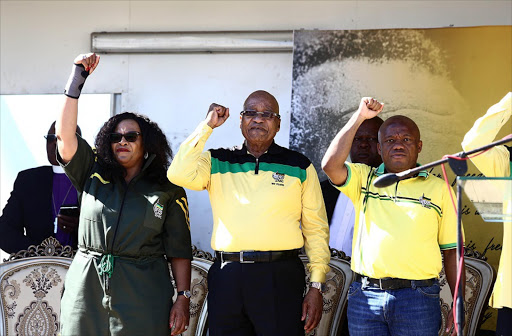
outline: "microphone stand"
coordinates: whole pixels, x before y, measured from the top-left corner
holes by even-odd
[[[463,175],[466,171],[468,167],[462,167],[457,160],[448,157],[417,167],[398,173],[388,173],[376,178],[373,183],[375,187],[380,188],[386,187],[418,173],[423,170],[448,162],[454,173],[458,176]],[[463,158],[469,155],[512,141],[512,137],[496,141],[478,148],[465,152],[464,151],[451,155],[453,157],[458,157]]]
[[[458,176],[464,175],[467,170],[467,162],[454,159],[453,157],[458,157],[463,158],[474,153],[480,152],[501,144],[512,141],[512,136],[507,138],[496,141],[484,146],[465,152],[463,151],[450,156],[453,158],[447,157],[440,160],[434,161],[428,164],[411,169],[398,173],[387,173],[377,178],[373,183],[375,187],[380,188],[386,187],[426,169],[448,162],[454,173]],[[457,273],[458,275],[461,267],[459,260],[462,253],[463,244],[461,223],[462,195],[462,187],[460,183],[457,183],[457,247],[456,251],[457,255]],[[454,303],[456,308],[456,323],[458,327],[458,335],[463,335],[464,309],[464,302],[461,288],[463,284],[460,284],[456,293],[452,293],[456,298]]]

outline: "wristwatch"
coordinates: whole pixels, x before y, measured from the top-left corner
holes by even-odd
[[[190,291],[188,290],[184,290],[186,291],[180,291],[176,294],[179,296],[182,295],[186,297],[184,298],[190,299],[192,295]]]
[[[310,282],[310,288],[315,288],[319,290],[321,292],[319,293],[324,293],[326,288],[325,287],[325,283],[315,282]]]

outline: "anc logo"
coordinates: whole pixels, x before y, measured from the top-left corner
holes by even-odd
[[[419,199],[420,204],[424,207],[428,209],[430,209],[431,205],[431,201],[427,198],[425,198],[424,193]]]
[[[281,174],[281,173],[276,172],[274,173],[273,173],[272,177],[274,178],[275,182],[279,183],[283,183],[284,181],[285,174]]]
[[[160,203],[156,202],[153,207],[154,214],[156,218],[162,219],[163,209],[164,209],[163,205],[159,204]]]

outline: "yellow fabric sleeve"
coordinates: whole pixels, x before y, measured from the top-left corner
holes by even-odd
[[[359,203],[361,196],[362,198],[361,190],[362,180],[363,176],[367,176],[371,169],[372,168],[368,166],[360,163],[355,163],[345,162],[345,166],[347,169],[347,178],[344,184],[339,186],[334,186],[339,190],[345,194],[352,201],[354,205]]]
[[[512,94],[510,91],[500,102],[490,107],[485,115],[476,120],[475,124],[465,136],[463,141],[462,146],[465,151],[471,150],[489,143],[493,142],[500,129],[510,118],[512,114]],[[507,149],[503,146],[497,146],[471,159],[477,168],[486,176],[510,176],[510,155]]]
[[[209,151],[203,152],[204,147],[207,140],[212,133],[213,129],[207,125],[206,121],[202,121],[193,133],[182,143],[167,172],[167,176],[170,181],[175,184],[193,190],[200,190],[209,189],[211,172],[211,156]]]
[[[330,260],[329,239],[329,229],[325,207],[318,177],[314,167],[311,163],[306,170],[307,177],[302,186],[302,210],[301,219],[302,231],[305,242],[305,250],[309,260],[307,266],[311,274],[311,282],[325,282],[326,275],[330,269],[328,265]]]

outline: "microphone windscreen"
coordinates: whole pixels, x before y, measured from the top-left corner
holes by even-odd
[[[379,177],[374,180],[373,185],[378,188],[382,188],[387,187],[399,181],[399,177],[394,173],[388,173]]]

